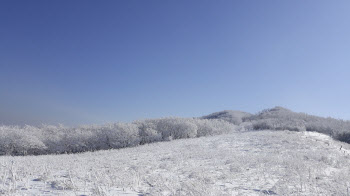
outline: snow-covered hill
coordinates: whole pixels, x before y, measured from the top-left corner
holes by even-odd
[[[348,195],[350,184],[350,164],[349,145],[341,142],[335,141],[328,136],[318,133],[306,132],[274,131],[265,130],[259,131],[234,132],[229,134],[216,136],[177,140],[143,145],[138,147],[63,155],[21,156],[0,156],[0,190],[2,194],[9,195],[326,195]]]
[[[256,114],[252,115],[248,113],[237,111],[225,111],[214,113],[210,115],[202,117],[208,119],[217,119],[227,121],[239,125],[239,124],[248,128],[256,130],[261,130],[265,129],[278,130],[303,131],[307,131],[323,133],[332,137],[338,140],[345,142],[350,143],[350,121],[342,120],[341,119],[327,118],[295,112],[285,108],[277,106],[273,108],[264,110]]]

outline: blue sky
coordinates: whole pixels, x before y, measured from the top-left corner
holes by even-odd
[[[346,119],[350,119],[350,1],[304,1],[300,0],[286,1],[257,0],[239,1],[190,1],[186,0],[168,1],[87,1],[26,1],[0,1],[0,123],[15,124],[59,123],[70,125],[100,123],[170,116],[193,117],[227,109],[248,111],[253,113],[278,105],[300,112]]]

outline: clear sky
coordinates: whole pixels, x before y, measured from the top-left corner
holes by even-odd
[[[253,113],[278,105],[300,112],[346,119],[350,119],[350,1],[293,0],[287,1],[255,0],[228,1],[184,0],[169,1],[159,0],[90,1],[86,0],[75,1],[61,0],[52,1],[42,0],[29,1],[4,0],[0,2],[0,123],[12,124],[61,123],[70,125],[112,122],[171,116],[193,117],[227,109],[241,110]]]

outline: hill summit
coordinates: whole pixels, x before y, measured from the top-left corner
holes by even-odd
[[[246,112],[240,111],[229,110],[225,110],[223,111],[217,112],[201,117],[203,119],[219,119],[224,120],[237,125],[241,124],[243,122],[243,118],[249,117],[253,115],[251,114]]]

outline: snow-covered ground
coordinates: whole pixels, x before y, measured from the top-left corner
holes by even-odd
[[[224,135],[155,143],[126,149],[89,152],[79,154],[14,157],[6,156],[0,157],[0,194],[9,195],[170,195],[326,195],[349,195],[350,179],[350,164],[349,145],[335,141],[327,136],[317,133],[281,131],[267,131],[238,132]]]

